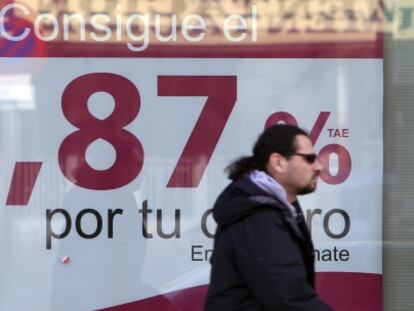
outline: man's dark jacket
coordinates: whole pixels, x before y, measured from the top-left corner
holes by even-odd
[[[205,305],[205,311],[331,311],[332,309],[318,298],[314,288],[314,259],[312,243],[298,203],[295,207],[299,213],[297,219],[293,219],[286,205],[276,198],[269,195],[255,184],[246,176],[230,184],[218,198],[213,209],[213,214],[218,226],[215,239],[213,256],[211,262],[212,266],[211,281]]]

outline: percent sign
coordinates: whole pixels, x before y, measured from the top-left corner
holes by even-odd
[[[323,167],[321,174],[321,179],[328,184],[335,185],[343,183],[350,175],[352,167],[352,162],[350,153],[342,144],[328,144],[321,148],[318,154],[318,159]],[[265,124],[265,128],[278,123],[284,123],[296,126],[298,126],[298,123],[295,117],[290,113],[282,111],[283,112],[277,112],[269,116]],[[320,112],[313,126],[309,135],[312,142],[315,145],[318,140],[323,129],[330,115],[330,112],[324,111]],[[338,172],[334,176],[330,171],[330,159],[333,154],[337,155],[338,159]]]

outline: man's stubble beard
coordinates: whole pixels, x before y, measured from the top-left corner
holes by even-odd
[[[303,195],[311,193],[315,191],[316,191],[317,187],[318,180],[319,178],[319,174],[314,176],[313,176],[310,182],[304,187],[300,189],[299,190],[297,193],[299,195]],[[316,179],[316,180],[313,179],[317,178]]]

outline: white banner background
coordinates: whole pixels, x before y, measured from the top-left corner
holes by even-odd
[[[250,153],[253,144],[269,116],[281,110],[293,115],[300,125],[310,131],[321,112],[328,111],[330,115],[315,145],[317,151],[329,144],[340,144],[348,150],[352,159],[351,175],[342,183],[333,186],[320,180],[318,192],[300,199],[306,214],[320,208],[322,213],[312,217],[313,238],[317,249],[346,249],[349,253],[349,261],[321,260],[317,262],[317,271],[332,271],[382,273],[381,251],[382,227],[382,60],[353,59],[97,59],[17,59],[21,66],[10,66],[1,81],[0,108],[0,156],[2,167],[0,176],[0,250],[0,310],[91,310],[129,302],[171,291],[208,283],[209,263],[199,254],[192,254],[192,246],[201,245],[196,251],[212,248],[212,240],[202,233],[201,220],[203,213],[211,208],[218,194],[229,183],[223,170],[236,157]],[[124,187],[113,190],[91,190],[78,187],[63,176],[58,163],[58,150],[64,138],[76,130],[65,118],[62,112],[62,94],[69,83],[82,75],[102,72],[117,74],[130,80],[139,91],[141,100],[140,110],[135,120],[125,128],[138,138],[144,150],[143,168],[138,177]],[[168,181],[203,108],[207,97],[157,96],[157,77],[170,75],[203,76],[237,76],[237,101],[197,188],[166,188]],[[15,161],[41,161],[43,164],[28,206],[5,206]],[[63,239],[52,238],[51,249],[46,249],[46,209],[64,209],[72,216],[71,232]],[[93,239],[82,239],[75,228],[76,215],[83,209],[95,209],[103,219],[101,235]],[[343,209],[350,217],[349,231],[343,238],[333,239],[326,234],[322,222],[331,209]],[[88,148],[87,162],[96,168],[105,169],[114,161],[116,154],[111,146],[101,141]],[[101,93],[90,97],[89,108],[94,115],[108,115],[114,103],[110,96]],[[156,223],[156,209],[162,210],[162,229],[166,234],[174,230],[174,210],[180,210],[180,237],[167,239],[158,236]],[[344,231],[344,218],[338,213],[328,218],[328,229],[335,235]],[[154,238],[144,238],[142,232],[142,213],[138,213],[146,199],[152,212],[148,217],[148,231]],[[82,218],[81,227],[89,234],[96,229],[96,219],[90,213]],[[108,240],[108,213],[110,209],[122,209],[122,214],[114,217],[113,238]],[[62,214],[52,218],[52,230],[60,234],[67,224]],[[349,137],[330,137],[328,129],[348,129]],[[213,234],[215,226],[211,216],[207,220],[207,230]],[[21,68],[36,67],[36,74],[24,73]],[[335,174],[337,161],[332,157],[330,171]],[[61,263],[65,255],[71,257],[68,264]]]

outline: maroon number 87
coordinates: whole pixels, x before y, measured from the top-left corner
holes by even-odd
[[[144,152],[140,141],[124,128],[137,118],[140,106],[140,95],[133,83],[123,76],[110,73],[94,73],[81,76],[72,81],[65,89],[62,96],[62,110],[66,119],[78,129],[66,137],[59,148],[58,157],[60,168],[65,177],[78,186],[89,189],[98,190],[109,190],[119,188],[128,184],[138,176],[142,168],[144,160]],[[207,100],[180,157],[169,181],[166,187],[180,187],[189,188],[198,186],[225,126],[237,99],[237,76],[158,76],[158,96],[207,96]],[[116,159],[114,164],[106,170],[95,170],[86,161],[85,154],[87,147],[98,138],[106,140],[116,149]],[[115,108],[111,115],[103,120],[95,118],[89,111],[87,107],[88,98],[96,92],[106,92],[112,95],[115,101]]]

